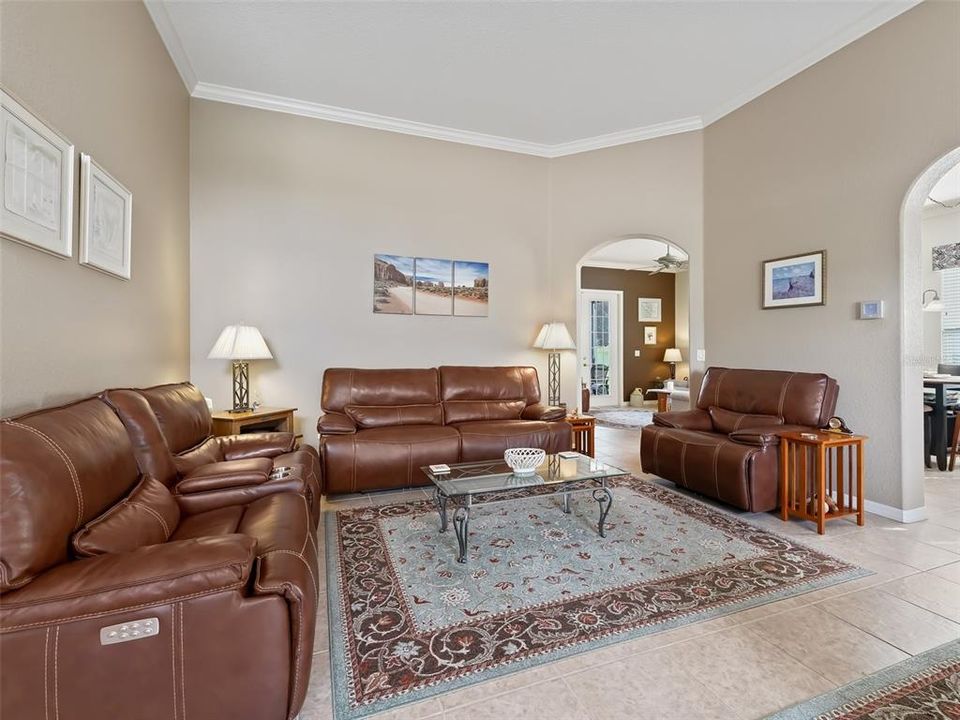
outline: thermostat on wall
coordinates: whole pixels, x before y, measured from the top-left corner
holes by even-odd
[[[858,318],[862,320],[869,320],[882,319],[884,315],[884,302],[881,300],[873,300],[871,301],[861,301],[859,304],[859,311]]]

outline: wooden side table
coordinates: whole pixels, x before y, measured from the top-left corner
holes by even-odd
[[[255,410],[240,412],[223,411],[212,414],[214,435],[221,436],[255,432],[295,432],[294,417],[295,408],[260,407]],[[298,442],[301,436],[297,436]]]
[[[823,535],[825,521],[856,514],[858,526],[864,525],[864,446],[865,436],[818,431],[810,433],[795,431],[782,433],[780,440],[780,487],[781,519],[785,521],[791,516],[816,522],[818,533]],[[826,509],[824,501],[830,497],[837,507]]]
[[[568,415],[565,420],[572,425],[573,431],[573,442],[574,450],[591,457],[595,457],[595,417],[587,415]]]

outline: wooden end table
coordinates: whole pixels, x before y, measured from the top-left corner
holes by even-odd
[[[255,432],[295,432],[294,417],[295,408],[260,407],[255,410],[239,412],[222,411],[212,414],[214,436],[224,436]],[[298,444],[303,436],[296,435]]]
[[[785,521],[791,516],[816,522],[818,533],[823,534],[826,521],[856,514],[858,525],[864,526],[864,448],[865,436],[822,431],[810,432],[784,432],[780,437],[780,491],[781,519]],[[825,498],[830,498],[836,507],[825,508]]]
[[[572,425],[573,431],[573,447],[575,451],[591,457],[595,457],[595,417],[587,415],[568,415],[565,420]]]

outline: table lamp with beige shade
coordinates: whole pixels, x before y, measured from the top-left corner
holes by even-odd
[[[249,401],[249,377],[248,360],[273,359],[272,354],[258,328],[242,324],[229,325],[224,328],[208,355],[208,359],[227,359],[232,361],[233,379],[233,407],[231,412],[245,412],[250,410]]]
[[[548,404],[553,405],[560,405],[560,350],[574,350],[576,346],[564,322],[548,322],[543,325],[532,347],[549,351],[548,371],[549,381]]]
[[[670,364],[670,379],[674,380],[676,376],[676,364],[682,362],[682,356],[679,348],[667,348],[663,358],[663,362]]]

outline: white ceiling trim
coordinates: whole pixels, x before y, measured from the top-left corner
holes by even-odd
[[[164,0],[144,0],[145,5],[164,44],[189,93],[193,92],[198,83],[198,79],[174,25],[170,18]]]
[[[717,106],[703,114],[703,125],[707,126],[729,114],[822,60],[918,4],[923,0],[904,0],[906,4],[902,6],[880,6],[868,13],[856,22],[839,30],[827,39],[817,45],[798,60],[780,68],[749,90]]]
[[[163,0],[144,0],[147,9],[189,93],[197,98],[315,118],[340,123],[546,158],[554,158],[702,129],[744,105],[917,4],[922,0],[905,0],[906,5],[877,7],[858,21],[842,29],[810,51],[799,60],[781,68],[750,90],[714,108],[701,116],[694,116],[553,145],[539,143],[424,123],[286,97],[203,82],[199,82],[188,55],[168,14]]]

